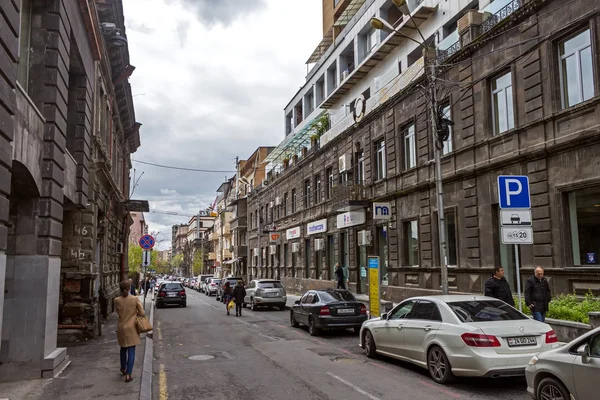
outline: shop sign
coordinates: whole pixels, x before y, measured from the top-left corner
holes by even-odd
[[[297,239],[301,237],[301,227],[299,226],[292,228],[286,230],[286,239],[289,240],[293,239]]]
[[[281,233],[277,232],[270,232],[269,235],[269,239],[270,243],[275,244],[281,244],[282,240],[282,236]]]
[[[391,203],[387,202],[374,202],[373,205],[373,220],[390,220],[392,215],[392,210]]]
[[[359,211],[352,211],[340,214],[337,217],[337,228],[339,229],[364,224],[366,221],[366,214],[364,210]]]
[[[323,219],[321,220],[315,221],[307,224],[307,236],[315,234],[327,232],[327,219]]]

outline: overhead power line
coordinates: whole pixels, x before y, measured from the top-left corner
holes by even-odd
[[[136,162],[142,164],[168,169],[180,170],[196,172],[213,173],[234,173],[237,171],[231,170],[217,170],[201,169],[189,168],[173,166],[158,164],[132,159],[133,162]]]

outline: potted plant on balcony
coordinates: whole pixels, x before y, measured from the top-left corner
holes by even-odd
[[[286,170],[289,166],[290,159],[289,155],[286,155],[283,160],[284,170]]]
[[[296,165],[298,161],[298,155],[296,154],[295,153],[292,157],[292,161],[293,165]]]
[[[330,125],[329,114],[326,113],[320,116],[315,122],[312,127],[313,134],[310,136],[311,142],[311,148],[317,149],[319,144],[318,139],[330,129]]]

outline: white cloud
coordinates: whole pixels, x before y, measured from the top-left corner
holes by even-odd
[[[177,196],[179,195],[177,191],[172,189],[167,189],[161,188],[160,190],[161,194],[166,195],[173,195]]]

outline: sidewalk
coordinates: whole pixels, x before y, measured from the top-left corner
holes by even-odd
[[[146,339],[143,333],[141,343],[136,348],[136,356],[133,374],[134,381],[126,384],[119,370],[120,366],[119,356],[120,348],[117,342],[116,331],[118,316],[114,312],[108,319],[103,328],[104,335],[82,343],[69,346],[67,350],[71,363],[57,378],[5,383],[0,383],[0,399],[21,400],[43,400],[55,398],[63,400],[100,399],[138,399],[140,396]],[[152,303],[146,299],[146,311],[149,318]],[[139,299],[143,302],[143,296]]]

